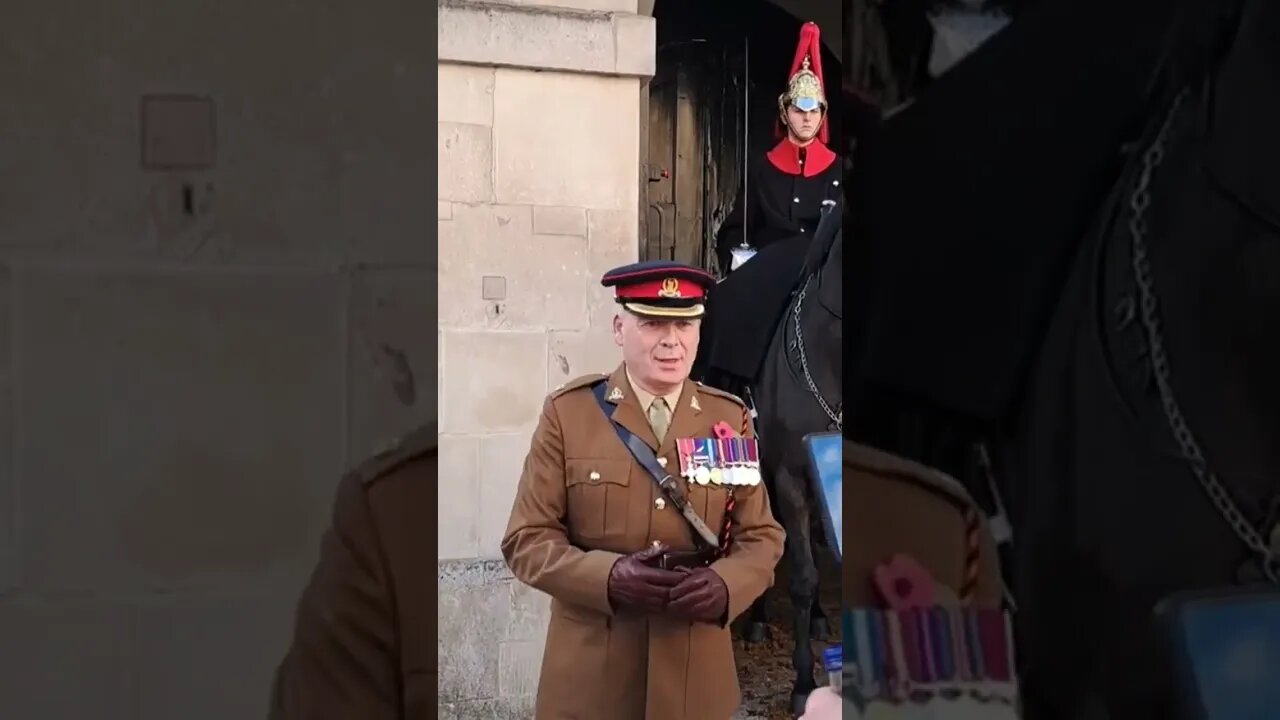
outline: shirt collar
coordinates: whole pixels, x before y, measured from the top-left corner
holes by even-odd
[[[647,414],[653,401],[655,400],[656,396],[646,391],[639,386],[628,369],[626,372],[627,380],[636,396],[642,410]],[[676,390],[669,394],[662,396],[666,399],[669,409],[674,413],[683,390],[683,382]]]

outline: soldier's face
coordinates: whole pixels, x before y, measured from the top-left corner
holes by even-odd
[[[622,349],[624,361],[631,372],[639,381],[648,385],[647,390],[673,388],[688,378],[698,347],[701,319],[659,319],[643,318],[624,311],[613,319],[615,343]]]
[[[809,111],[802,110],[792,105],[788,105],[786,110],[784,119],[794,140],[803,143],[810,141],[817,135],[820,129],[822,120],[822,111],[820,107]]]

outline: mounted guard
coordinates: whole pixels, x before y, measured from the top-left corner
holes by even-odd
[[[774,132],[779,141],[770,151],[748,159],[747,171],[734,208],[716,234],[716,254],[724,279],[710,291],[703,334],[704,352],[693,374],[726,391],[742,394],[743,384],[757,373],[780,316],[799,283],[807,254],[824,214],[841,212],[843,205],[843,161],[829,146],[828,105],[823,74],[819,26],[812,22],[803,24],[785,88],[778,98]],[[716,312],[719,307],[734,308],[726,313]]]
[[[721,271],[726,274],[741,267],[758,252],[778,244],[789,247],[783,254],[793,259],[789,267],[797,269],[807,241],[817,227],[823,209],[841,194],[842,164],[839,157],[829,146],[828,104],[823,76],[819,27],[809,21],[802,28],[785,90],[778,98],[778,115],[774,124],[774,134],[780,140],[768,153],[748,159],[746,173],[734,207],[716,234],[716,251]]]

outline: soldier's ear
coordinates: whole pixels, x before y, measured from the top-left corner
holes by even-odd
[[[612,324],[615,343],[620,347],[623,343],[623,319],[620,313],[614,315]]]

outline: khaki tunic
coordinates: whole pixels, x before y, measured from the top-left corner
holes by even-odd
[[[614,611],[607,595],[607,578],[616,559],[660,541],[677,550],[695,550],[692,529],[671,504],[659,509],[660,490],[621,442],[597,403],[590,386],[607,377],[595,374],[572,382],[546,400],[523,471],[501,550],[516,578],[552,596],[551,616],[537,697],[537,720],[728,720],[741,702],[729,627]],[[735,488],[734,533],[729,553],[711,566],[728,586],[728,620],[732,621],[769,587],[783,548],[784,533],[772,515],[764,485]],[[623,397],[613,403],[612,416],[664,458],[679,482],[676,438],[711,437],[714,424],[723,421],[746,436],[754,436],[741,401],[730,395],[686,380],[664,441],[658,444],[621,366],[608,379],[608,390],[619,389]],[[721,531],[728,488],[690,484],[685,488],[691,504],[713,531]]]
[[[940,472],[914,462],[846,440],[843,451],[845,493],[843,501],[845,535],[849,539],[843,559],[843,596],[846,607],[868,607],[881,605],[872,583],[872,571],[897,553],[909,556],[930,572],[938,584],[958,594],[964,579],[968,530],[966,510],[975,510],[979,525],[978,579],[971,600],[975,606],[999,608],[1004,591],[994,541],[982,512],[959,482]]]
[[[291,647],[277,671],[269,704],[270,720],[424,720],[437,717],[436,576],[429,564],[436,545],[436,522],[422,513],[435,507],[437,488],[437,427],[433,423],[401,441],[397,447],[370,460],[341,479],[333,509],[332,523],[322,540],[319,561],[297,607],[295,631]]]

